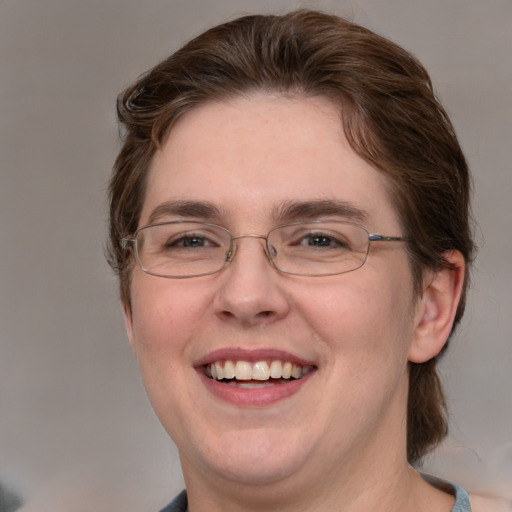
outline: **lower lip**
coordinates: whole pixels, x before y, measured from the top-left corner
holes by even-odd
[[[208,390],[214,395],[222,400],[241,407],[264,407],[288,398],[299,392],[299,391],[309,380],[316,371],[312,371],[300,379],[292,380],[289,382],[277,384],[267,387],[249,389],[232,386],[226,384],[207,377],[202,368],[197,370]]]

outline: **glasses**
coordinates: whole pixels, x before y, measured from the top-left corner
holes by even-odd
[[[294,275],[316,277],[340,274],[353,271],[363,266],[367,258],[371,242],[408,242],[409,238],[372,234],[361,226],[340,221],[316,220],[304,222],[297,222],[273,228],[267,235],[249,234],[234,235],[224,227],[215,224],[185,221],[178,221],[154,224],[139,228],[131,238],[121,238],[122,248],[132,246],[137,261],[141,269],[148,274],[169,278],[183,278],[198,277],[213,274],[223,269],[225,265],[233,259],[236,249],[234,241],[243,238],[257,238],[265,240],[265,252],[272,265],[280,272]]]

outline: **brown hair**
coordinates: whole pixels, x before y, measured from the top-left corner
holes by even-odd
[[[413,239],[408,248],[416,293],[421,294],[423,273],[426,268],[437,269],[448,265],[442,256],[446,251],[459,250],[467,262],[466,277],[473,253],[469,206],[470,180],[466,162],[448,117],[436,98],[427,72],[413,56],[393,43],[362,27],[338,17],[314,11],[300,10],[281,16],[247,16],[213,28],[202,34],[148,72],[118,97],[118,117],[124,129],[124,144],[116,161],[110,187],[110,232],[109,261],[120,277],[121,296],[126,308],[130,308],[130,282],[133,259],[120,245],[120,237],[137,229],[143,202],[148,169],[156,149],[160,147],[176,121],[195,106],[209,100],[219,100],[260,90],[298,96],[325,95],[339,104],[344,131],[354,151],[385,175],[390,185],[392,199],[402,225],[404,235]],[[410,462],[417,462],[447,434],[445,402],[434,359],[422,364],[411,363],[408,412],[408,457]],[[464,310],[467,279],[453,326],[460,321]]]

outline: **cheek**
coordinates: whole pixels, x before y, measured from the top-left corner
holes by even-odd
[[[201,309],[205,305],[199,298],[205,296],[192,289],[193,287],[159,278],[144,275],[132,282],[132,342],[146,390],[153,407],[165,426],[179,424],[168,420],[188,395],[186,385],[191,365],[183,364],[192,359],[190,352],[194,344],[201,321]]]
[[[413,336],[413,317],[412,286],[397,284],[405,281],[397,279],[388,279],[372,280],[370,271],[365,279],[348,279],[356,276],[340,276],[338,285],[318,283],[308,287],[308,291],[296,305],[314,332],[316,341],[325,345],[326,351],[331,358],[342,357],[336,362],[345,366],[350,373],[354,374],[378,366],[387,360],[393,366],[406,364],[408,348]]]
[[[204,307],[203,294],[196,291],[190,286],[151,276],[144,275],[134,279],[132,286],[132,318],[133,340],[135,348],[139,356],[148,355],[160,356],[164,353],[171,353],[183,350],[193,335],[194,330],[198,328],[201,313]]]

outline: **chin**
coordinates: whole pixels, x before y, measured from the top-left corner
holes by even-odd
[[[218,475],[231,482],[246,486],[270,486],[278,483],[293,475],[294,471],[289,467],[283,467],[282,460],[277,467],[275,466],[268,466],[263,461],[257,462],[253,462],[248,465],[237,465],[233,467],[225,468],[215,468]]]
[[[242,457],[235,461],[231,461],[225,464],[212,466],[210,469],[225,480],[245,486],[270,486],[278,483],[292,476],[303,468],[303,464],[289,459],[285,460],[281,459],[279,460],[269,461],[267,457],[262,457],[258,454],[255,454],[251,457]]]
[[[202,459],[201,466],[208,468],[208,472],[219,476],[227,481],[234,482],[243,485],[271,485],[279,482],[303,470],[307,464],[309,457],[311,444],[305,440],[301,441],[290,436],[290,431],[266,432],[264,436],[261,428],[255,430],[242,432],[238,431],[227,433],[219,438],[208,446],[198,446],[198,450],[193,456]]]

